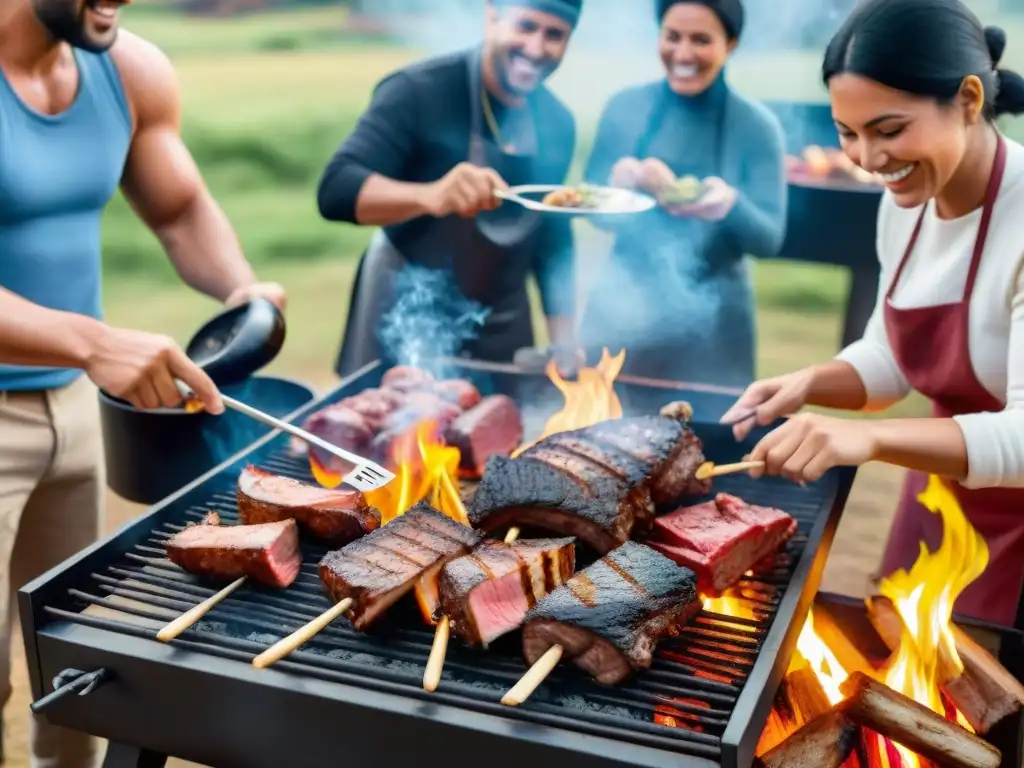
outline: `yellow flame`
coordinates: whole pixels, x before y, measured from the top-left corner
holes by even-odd
[[[605,348],[600,361],[595,368],[585,367],[579,371],[576,381],[566,381],[560,374],[554,361],[549,362],[546,371],[549,378],[562,394],[565,401],[563,408],[549,418],[540,437],[531,443],[525,444],[511,454],[513,458],[546,437],[558,433],[586,427],[603,421],[620,418],[624,414],[613,384],[621,372],[625,358],[625,349],[613,358]]]
[[[815,673],[821,683],[829,702],[834,705],[841,701],[845,698],[840,691],[840,686],[848,676],[848,672],[841,664],[827,645],[817,633],[814,627],[813,608],[808,613],[807,619],[797,640],[797,649],[799,653]]]
[[[892,601],[904,624],[900,646],[886,673],[885,681],[888,686],[944,716],[945,710],[940,693],[939,664],[943,656],[951,660],[962,672],[963,666],[956,649],[951,622],[954,604],[964,589],[982,574],[988,563],[989,555],[986,543],[968,522],[953,491],[937,476],[930,476],[926,488],[917,498],[932,514],[939,514],[943,523],[943,538],[937,550],[931,553],[922,542],[920,555],[908,572],[901,569],[881,581],[879,592]],[[900,746],[899,750],[905,768],[914,768],[921,764],[916,755]],[[957,722],[967,725],[961,715]]]

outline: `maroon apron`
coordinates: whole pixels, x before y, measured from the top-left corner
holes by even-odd
[[[969,304],[988,233],[992,211],[1005,168],[1006,148],[1000,136],[962,300],[956,303],[900,310],[891,305],[891,297],[920,234],[926,207],[920,215],[888,291],[884,307],[885,327],[896,361],[908,383],[931,400],[933,417],[946,419],[955,415],[1002,411],[1005,404],[988,392],[978,380],[972,367],[969,346]],[[1024,506],[1024,490],[995,488],[971,490],[949,482],[969,522],[988,543],[989,563],[982,575],[962,592],[953,609],[958,613],[1006,626],[1014,626],[1024,579],[1024,520],[1019,516]],[[942,518],[922,506],[917,498],[927,485],[928,475],[911,470],[908,474],[883,558],[882,574],[890,574],[898,569],[909,569],[920,554],[920,542],[925,542],[931,552],[937,549],[943,536]]]

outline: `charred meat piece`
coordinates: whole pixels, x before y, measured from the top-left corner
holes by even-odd
[[[200,524],[190,525],[167,540],[166,551],[169,559],[187,572],[216,579],[233,580],[244,576],[271,587],[286,588],[294,582],[300,570],[302,557],[299,547],[298,527],[293,519],[287,519],[263,524],[222,526],[216,514],[211,514]]]
[[[655,503],[689,493],[707,493],[711,481],[697,481],[694,474],[704,459],[700,441],[682,420],[690,410],[681,408],[662,416],[625,418],[605,421],[586,428],[554,434],[536,443],[514,459],[492,456],[470,506],[471,524],[487,534],[508,526],[530,527],[575,536],[602,555],[634,536],[645,536],[653,525]]]
[[[750,569],[763,566],[796,532],[797,522],[782,510],[751,505],[734,496],[719,493],[714,500],[701,504],[683,508],[657,519],[649,545],[678,563],[698,573],[700,589],[705,592],[719,592],[732,586]]]
[[[333,445],[363,456],[373,437],[373,433],[362,415],[348,406],[333,406],[317,412],[308,417],[302,426],[305,430]],[[336,457],[313,445],[311,450],[321,466],[332,471],[342,472],[344,468]],[[309,446],[298,438],[294,438],[297,453],[301,451],[300,445],[309,450]]]
[[[541,598],[563,583],[575,571],[575,548],[573,538],[522,540],[510,544],[485,539],[472,553],[451,561],[442,568],[439,583],[441,612],[448,616],[454,633],[469,644],[486,648],[494,640],[519,626],[525,614]]]
[[[523,631],[523,649],[526,662],[531,665],[555,644],[562,645],[566,657],[604,684],[620,684],[634,671],[650,668],[656,643],[665,636],[673,634],[699,612],[701,607],[695,574],[645,545],[630,541],[609,553],[542,599],[525,617]]]
[[[478,477],[483,474],[487,460],[493,455],[508,456],[522,444],[524,431],[521,415],[514,401],[505,395],[492,395],[484,399],[454,420],[445,433],[445,443],[458,447],[461,454],[460,466],[467,474]]]
[[[293,519],[312,537],[330,546],[339,546],[349,543],[378,528],[381,520],[379,511],[368,505],[362,493],[354,489],[329,489],[307,484],[293,479],[268,473],[250,465],[241,472],[238,480],[236,496],[240,519],[244,524],[256,524]]]
[[[353,628],[363,631],[379,616],[414,587],[419,580],[434,573],[450,560],[467,553],[482,540],[478,533],[438,512],[425,503],[421,503],[385,526],[341,549],[327,554],[320,562],[319,573],[329,597],[337,603],[348,597],[354,600],[349,615]]]

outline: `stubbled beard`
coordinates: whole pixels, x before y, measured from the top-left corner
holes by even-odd
[[[85,17],[86,10],[94,5],[94,0],[88,2],[77,10],[75,4],[66,0],[35,0],[33,6],[36,17],[55,40],[65,42],[74,47],[93,53],[102,53],[110,48],[116,38],[116,34],[112,35],[109,40],[97,41],[88,35]]]

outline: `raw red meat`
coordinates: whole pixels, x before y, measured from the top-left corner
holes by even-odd
[[[700,590],[706,593],[716,593],[735,585],[744,573],[776,553],[796,532],[797,522],[782,510],[751,505],[732,495],[720,493],[712,501],[681,509],[656,519],[651,539],[647,543],[679,564],[694,570],[698,575]]]
[[[491,395],[456,418],[445,432],[446,442],[459,448],[461,455],[461,467],[468,474],[478,477],[482,476],[488,459],[493,455],[508,456],[522,444],[524,431],[521,415],[514,401],[505,395]]]

